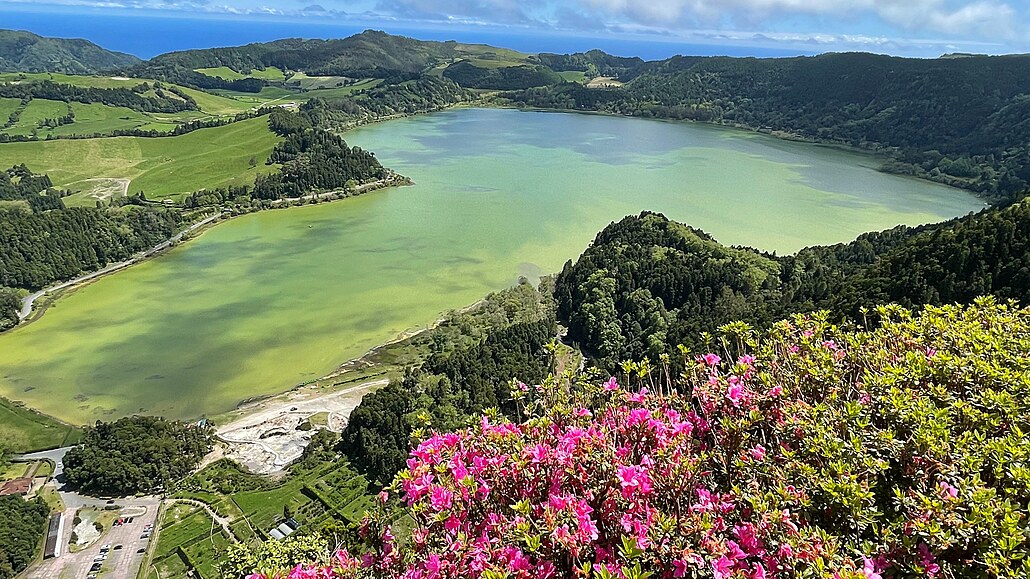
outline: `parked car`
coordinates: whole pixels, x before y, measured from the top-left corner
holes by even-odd
[[[145,553],[146,549],[145,548],[141,548],[137,550],[137,554],[140,554]]]
[[[124,546],[120,544],[113,546],[113,550],[121,550],[123,547]]]

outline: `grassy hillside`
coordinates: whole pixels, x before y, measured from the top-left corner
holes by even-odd
[[[5,135],[44,139],[56,137],[110,135],[118,131],[140,130],[145,131],[170,132],[183,123],[235,115],[256,109],[273,99],[254,98],[238,99],[230,95],[219,95],[165,83],[165,87],[173,87],[195,100],[199,109],[170,113],[150,112],[96,102],[88,103],[59,101],[45,98],[34,98],[26,104],[16,98],[0,98],[0,135]],[[0,83],[27,83],[45,81],[78,87],[104,89],[131,89],[145,83],[154,85],[155,81],[151,79],[103,76],[74,75],[51,73],[0,73]],[[70,111],[73,116],[72,122],[55,126],[46,126],[45,120],[65,117]],[[158,98],[158,92],[155,87],[140,93],[145,98]],[[169,90],[160,92],[165,98],[183,100],[179,96]]]
[[[96,183],[89,179],[129,179],[128,193],[144,191],[149,198],[178,198],[183,194],[201,189],[253,182],[256,174],[273,171],[264,163],[278,139],[267,127],[266,117],[260,117],[225,126],[195,131],[181,136],[153,138],[131,137],[41,141],[0,144],[0,165],[8,167],[25,162],[33,171],[50,175],[56,186],[82,193],[65,201],[71,204],[92,204],[95,200],[88,195]],[[249,166],[252,158],[257,162],[255,167]]]
[[[23,407],[4,398],[0,398],[0,440],[3,446],[14,452],[20,453],[60,447],[77,442],[81,433],[80,429],[59,421],[51,417]]]
[[[24,31],[0,30],[0,72],[13,71],[42,72],[60,72],[85,74],[137,64],[141,60],[131,55],[106,50],[91,42],[81,39],[46,38]]]

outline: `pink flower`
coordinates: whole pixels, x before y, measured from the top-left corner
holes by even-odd
[[[925,543],[920,543],[918,549],[920,558],[920,562],[928,577],[934,577],[940,572],[940,568],[938,564],[935,563],[936,559]]]
[[[867,557],[863,557],[863,569],[864,579],[882,579],[882,576],[878,573],[879,570],[873,560]]]
[[[245,578],[248,579],[267,579],[265,575],[258,573],[252,573]]]
[[[619,386],[615,377],[610,377],[607,381],[603,386],[605,390],[610,391],[618,390]]]
[[[731,401],[734,407],[739,407],[740,401],[744,395],[744,387],[739,384],[733,384],[729,386],[726,397]]]
[[[317,570],[312,567],[307,567],[307,568],[300,564],[299,564],[288,574],[288,579],[317,579]]]
[[[774,397],[778,397],[783,394],[783,390],[782,386],[777,385],[769,390],[768,395]]]
[[[708,366],[714,366],[718,364],[722,360],[719,356],[713,353],[709,353],[702,357],[704,361]]]
[[[766,455],[766,451],[763,446],[760,444],[752,448],[750,452],[751,457],[758,461],[762,461]]]
[[[652,489],[652,483],[649,475],[643,467],[637,466],[618,466],[617,473],[620,482],[623,498],[630,498],[638,492],[642,495],[646,495],[650,493]]]
[[[453,493],[444,487],[434,485],[431,491],[430,503],[433,509],[437,511],[441,511],[451,508],[453,497]]]
[[[766,571],[764,566],[760,563],[754,563],[754,570],[752,574],[752,579],[766,579]]]
[[[545,445],[537,444],[527,449],[527,453],[530,458],[532,463],[537,464],[546,460],[548,452],[548,449]]]
[[[731,576],[734,564],[735,563],[724,555],[717,560],[712,562],[713,572],[715,579],[726,579]]]
[[[958,499],[958,489],[949,483],[945,481],[940,481],[939,484],[940,493],[943,498]]]
[[[688,570],[688,565],[686,561],[682,559],[677,559],[673,561],[673,566],[674,570],[673,575],[674,578],[685,577]]]

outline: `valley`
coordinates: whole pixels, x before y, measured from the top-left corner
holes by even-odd
[[[86,578],[227,579],[450,577],[643,577],[881,579],[1016,577],[1029,574],[1025,474],[1030,327],[1030,230],[1027,57],[966,55],[918,59],[849,52],[782,58],[679,56],[653,61],[602,53],[531,53],[467,42],[418,40],[371,30],[338,40],[296,38],[167,53],[143,60],[86,42],[0,30],[0,474],[0,570],[0,579],[91,574]]]
[[[0,392],[72,423],[144,412],[185,419],[226,412],[243,399],[277,393],[325,374],[338,365],[403,332],[431,323],[441,312],[465,306],[524,277],[532,279],[558,270],[563,262],[584,249],[598,228],[641,206],[700,225],[725,243],[753,245],[769,251],[790,252],[809,245],[847,241],[868,230],[938,221],[976,210],[983,205],[966,192],[875,172],[875,158],[726,129],[684,124],[592,116],[482,109],[464,109],[363,127],[347,133],[348,142],[377,152],[381,160],[414,179],[416,186],[385,190],[343,202],[255,214],[231,220],[156,258],[73,291],[35,323],[0,335]],[[51,355],[44,364],[32,354],[46,343]]]

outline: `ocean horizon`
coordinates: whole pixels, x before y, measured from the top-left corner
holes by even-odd
[[[661,39],[641,39],[611,36],[574,36],[548,32],[437,26],[414,27],[374,21],[339,21],[317,22],[298,20],[285,20],[251,15],[234,17],[228,16],[192,17],[176,13],[130,14],[104,9],[79,11],[50,10],[45,12],[32,10],[5,11],[0,28],[26,30],[42,36],[87,39],[107,49],[132,54],[144,60],[171,51],[231,46],[289,38],[343,38],[370,29],[426,40],[479,43],[531,53],[571,53],[597,49],[619,56],[658,60],[677,55],[759,57],[787,57],[816,53],[789,49],[719,44],[690,44]]]

